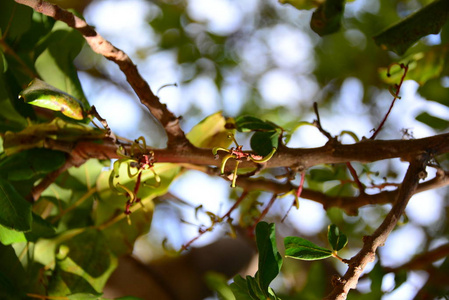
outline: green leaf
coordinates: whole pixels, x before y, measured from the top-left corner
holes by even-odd
[[[401,286],[401,285],[407,281],[408,274],[406,269],[400,269],[395,273],[394,282],[395,280],[395,285],[394,290],[395,290]]]
[[[381,299],[383,294],[382,289],[382,284],[383,278],[385,275],[385,273],[382,266],[381,265],[379,260],[369,274],[369,278],[371,279],[371,292],[370,294],[371,298],[376,299]]]
[[[27,125],[27,120],[21,115],[19,113],[13,105],[13,101],[16,100],[16,96],[12,95],[9,84],[7,81],[5,74],[0,73],[0,126],[0,130],[19,130],[23,128]]]
[[[32,218],[33,216],[32,230],[30,231],[25,233],[26,240],[31,242],[35,242],[40,238],[49,238],[55,235],[56,231],[53,225],[38,215],[33,213]]]
[[[277,0],[282,4],[289,4],[300,10],[306,9],[305,10],[317,7],[318,3],[318,1],[314,0]]]
[[[231,289],[236,299],[241,300],[258,300],[258,298],[255,298],[251,295],[255,294],[250,290],[250,286],[247,282],[247,279],[242,278],[240,275],[236,275],[233,280],[233,282],[230,286]],[[247,276],[250,278],[252,277]]]
[[[15,132],[7,131],[3,137],[3,145],[5,153],[8,156],[18,152],[33,148],[43,148],[45,139],[49,139],[75,142],[79,139],[103,139],[106,131],[80,123],[76,123],[68,122],[59,118],[56,118],[49,122],[31,125],[19,132]]]
[[[132,252],[135,240],[141,235],[146,233],[150,228],[154,206],[153,199],[166,193],[171,183],[179,173],[181,169],[178,165],[166,163],[159,163],[154,166],[155,172],[159,175],[161,182],[158,187],[141,186],[137,195],[141,200],[141,204],[135,204],[136,210],[129,215],[131,226],[129,225],[124,211],[127,197],[123,195],[118,195],[109,188],[109,178],[111,171],[102,172],[97,180],[98,204],[93,212],[95,224],[99,226],[105,226],[104,233],[110,244],[110,247],[117,256]],[[120,168],[118,181],[130,190],[134,189],[136,177],[130,178],[127,175],[127,164],[123,163]],[[152,172],[148,170],[143,172],[141,181],[150,184],[154,184],[154,176]]]
[[[449,94],[449,88],[443,86],[440,78],[436,78],[428,81],[422,86],[418,89],[419,94],[428,100],[435,101],[442,104],[446,106],[449,106],[449,97],[446,96]]]
[[[449,1],[445,0],[436,0],[397,23],[393,25],[374,37],[375,43],[385,50],[390,50],[401,56],[416,42],[423,37],[430,34],[437,34],[445,23],[447,22],[449,15]]]
[[[210,271],[206,273],[205,280],[206,283],[209,288],[217,293],[220,300],[236,300],[233,293],[231,289],[228,285],[227,283],[228,279],[225,275],[212,271]]]
[[[235,121],[236,129],[241,132],[260,131],[272,131],[277,129],[278,128],[271,123],[264,121],[252,116],[239,116],[241,117],[237,117]]]
[[[26,275],[25,271],[16,254],[14,250],[11,246],[5,246],[0,243],[0,261],[3,263],[0,263],[0,299],[17,300],[25,299],[25,289]]]
[[[315,260],[324,259],[333,255],[331,250],[320,247],[305,239],[300,237],[286,237],[284,240],[285,249],[285,253],[286,257],[289,257],[297,259],[306,260]]]
[[[231,285],[231,289],[236,299],[240,300],[279,299],[269,286],[272,280],[279,274],[282,264],[282,257],[277,250],[275,232],[275,224],[269,224],[265,222],[259,222],[256,227],[256,242],[259,254],[259,261],[258,270],[255,275],[255,277],[247,276],[245,279],[238,275],[234,277],[234,281]]]
[[[80,52],[85,41],[80,33],[63,22],[56,22],[53,27],[51,33],[41,41],[39,46],[45,49],[37,58],[35,62],[35,67],[42,80],[73,97],[81,101],[85,109],[89,110],[89,104],[85,97],[78,77],[76,68],[72,62]]]
[[[116,267],[118,262],[116,258],[109,249],[109,245],[102,232],[93,228],[82,231],[78,234],[59,243],[56,247],[56,266],[49,283],[48,293],[55,296],[68,295],[78,293],[100,295],[108,278]]]
[[[422,86],[429,80],[439,77],[442,72],[448,51],[448,47],[439,45],[431,47],[426,51],[412,54],[403,59],[398,63],[408,64],[408,71],[404,79],[405,80],[413,80]],[[389,74],[387,68],[380,68],[379,72],[381,79],[389,85],[398,84],[403,76],[404,70],[398,66],[394,66],[389,70]]]
[[[59,111],[68,117],[78,120],[83,120],[85,116],[82,102],[66,93],[56,88],[37,78],[36,78],[18,95],[27,103],[55,111]]]
[[[10,229],[7,228],[1,225],[0,226],[0,243],[4,245],[9,245],[15,243],[24,242],[28,241],[27,240],[24,233]]]
[[[278,148],[278,146],[280,134],[278,131],[259,131],[254,133],[250,140],[250,145],[253,151],[257,154],[263,156],[267,156],[271,151],[272,153],[273,148]]]
[[[334,251],[338,251],[345,247],[348,242],[347,236],[345,234],[341,234],[338,228],[335,224],[331,224],[328,228],[328,240]]]
[[[268,296],[267,292],[270,284],[273,279],[279,274],[282,264],[282,257],[278,251],[276,246],[275,227],[273,223],[269,224],[265,222],[259,222],[256,227],[256,241],[259,254],[258,274],[258,278],[259,284],[266,296]]]
[[[449,121],[445,120],[442,119],[431,115],[426,112],[423,112],[416,117],[416,121],[417,120],[435,129],[440,130],[444,130],[448,128],[449,126]]]
[[[340,29],[340,25],[341,21],[344,11],[344,6],[345,0],[325,0],[313,13],[311,18],[310,25],[313,31],[322,36],[334,33]]]
[[[0,73],[5,73],[7,71],[8,67],[8,63],[6,59],[2,50],[1,48],[0,51]]]
[[[13,1],[2,1],[2,8],[0,11],[0,31],[3,33],[7,32],[6,38],[13,41],[17,39],[22,35],[30,28],[31,24],[31,19],[33,12],[33,10],[23,5],[19,5]]]
[[[7,157],[0,161],[0,174],[4,174],[8,180],[14,181],[31,179],[43,175],[60,168],[65,162],[65,154],[61,152],[47,149],[30,149]]]
[[[75,293],[77,294],[72,294],[67,296],[68,299],[71,300],[98,300],[105,299],[100,296],[92,294],[86,293]]]
[[[186,136],[188,139],[194,146],[202,148],[207,148],[220,147],[225,148],[229,147],[233,140],[229,138],[229,134],[234,134],[235,130],[226,128],[233,123],[233,119],[224,117],[220,111],[207,117],[199,123],[192,128],[192,129]]]
[[[10,229],[0,225],[0,242],[5,245],[9,245],[13,243],[24,242],[26,241],[35,242],[40,238],[47,238],[52,236],[55,234],[55,230],[53,226],[39,216],[33,213],[32,216],[33,217],[32,230],[25,233]]]
[[[29,231],[31,228],[32,217],[31,210],[31,204],[22,197],[9,182],[4,179],[0,178],[0,224],[10,229],[13,229],[19,231]]]

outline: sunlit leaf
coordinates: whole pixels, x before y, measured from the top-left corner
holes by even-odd
[[[414,13],[397,23],[393,25],[374,37],[375,43],[384,49],[393,51],[399,55],[403,55],[407,50],[410,47],[421,38],[430,34],[437,34],[443,25],[447,22],[449,15],[449,1],[445,0],[436,0]]]
[[[53,27],[51,33],[44,38],[40,43],[45,50],[38,56],[35,62],[35,67],[42,80],[60,90],[68,94],[82,102],[84,109],[89,109],[89,104],[85,97],[79,80],[77,71],[73,63],[73,61],[80,51],[85,42],[85,40],[78,31],[70,27],[66,24],[62,22],[56,22]]]
[[[339,229],[338,228],[335,224],[331,224],[328,228],[328,240],[334,251],[338,251],[345,247],[348,241],[347,236],[344,234],[340,233]]]
[[[408,71],[404,79],[405,80],[413,80],[422,85],[431,79],[439,77],[443,69],[448,51],[448,45],[436,46],[430,47],[427,51],[411,54],[403,59],[398,63],[408,64]],[[399,83],[403,75],[404,70],[398,66],[393,66],[388,73],[387,68],[380,68],[379,73],[383,81],[391,85]]]
[[[29,231],[31,228],[32,217],[31,210],[31,204],[22,197],[9,182],[4,179],[0,178],[0,224],[10,229],[13,229],[19,231]]]
[[[321,36],[331,34],[336,32],[340,29],[340,25],[342,17],[343,17],[345,0],[325,0],[313,13],[310,23],[312,30]]]
[[[4,245],[10,245],[14,243],[24,242],[28,240],[26,238],[24,232],[21,232],[7,228],[1,225],[0,226],[0,243]]]
[[[315,260],[324,259],[332,256],[332,251],[328,249],[320,247],[309,241],[303,238],[299,237],[287,237],[284,239],[285,251],[285,256],[293,258],[303,260]]]
[[[27,88],[20,93],[20,97],[24,99],[24,101],[30,104],[55,111],[59,111],[69,117],[78,120],[84,119],[84,111],[82,102],[66,93],[56,88],[37,78],[35,78],[29,85]]]
[[[229,134],[232,134],[236,131],[233,129],[228,129],[226,125],[232,125],[233,121],[231,118],[225,118],[220,111],[216,113],[211,115],[210,115],[195,126],[192,129],[186,136],[193,145],[197,147],[208,148],[218,147],[227,148],[232,143],[232,139],[229,138]]]

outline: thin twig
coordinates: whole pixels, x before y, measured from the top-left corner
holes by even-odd
[[[315,114],[317,119],[315,120],[313,124],[318,128],[318,130],[330,140],[333,140],[333,138],[331,134],[325,130],[324,129],[321,124],[320,117],[318,110],[318,107],[317,102],[314,102],[313,106]]]
[[[373,262],[375,258],[375,253],[378,247],[383,246],[392,230],[394,229],[398,221],[402,215],[407,205],[409,200],[416,191],[420,180],[426,176],[425,165],[429,158],[428,154],[422,154],[411,161],[403,182],[399,189],[398,196],[391,210],[382,223],[371,236],[365,236],[363,240],[364,244],[360,252],[349,260],[349,266],[347,271],[343,277],[337,278],[334,282],[334,290],[324,299],[336,299],[341,300],[346,299],[348,293],[350,289],[355,289],[357,285],[360,276],[368,263]]]
[[[383,127],[388,117],[391,112],[394,105],[397,99],[400,99],[399,94],[401,88],[404,80],[408,71],[408,65],[400,64],[401,69],[405,70],[404,71],[399,84],[396,85],[396,90],[394,94],[394,97],[389,108],[389,109],[378,127],[370,138],[371,139],[375,139],[376,137]],[[389,76],[389,69],[387,75]]]
[[[148,84],[142,77],[138,71],[136,66],[127,54],[114,46],[100,35],[89,25],[82,19],[56,5],[40,0],[15,0],[16,2],[30,7],[37,12],[41,13],[63,22],[81,33],[93,51],[116,63],[125,75],[127,80],[139,98],[142,104],[146,106],[152,114],[162,125],[165,130],[168,137],[168,145],[190,145],[183,132],[180,127],[179,120],[173,113],[168,110],[166,105],[161,103]]]

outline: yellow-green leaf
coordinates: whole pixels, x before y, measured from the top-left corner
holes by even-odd
[[[188,140],[197,147],[205,148],[209,148],[218,147],[227,148],[232,143],[232,139],[229,138],[229,134],[236,131],[233,129],[227,129],[226,127],[235,122],[232,118],[225,118],[220,111],[207,117],[195,126],[192,129],[187,135]]]

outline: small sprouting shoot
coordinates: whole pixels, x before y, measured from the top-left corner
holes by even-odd
[[[218,159],[218,151],[221,151],[229,153],[222,159],[221,168],[221,173],[224,174],[225,172],[225,167],[228,160],[232,158],[236,161],[235,167],[233,173],[232,182],[231,187],[235,187],[237,176],[238,167],[241,161],[245,159],[248,161],[251,161],[255,163],[260,164],[264,163],[271,159],[275,152],[276,152],[276,148],[273,148],[269,154],[264,157],[250,152],[246,152],[242,150],[243,146],[238,144],[233,134],[229,134],[227,138],[233,139],[236,146],[229,149],[218,147],[213,148],[212,152],[214,156]]]

